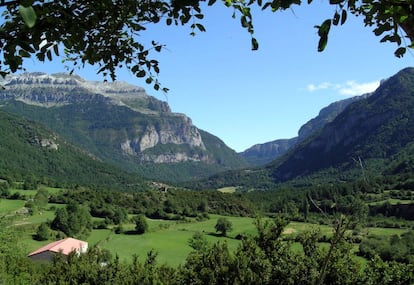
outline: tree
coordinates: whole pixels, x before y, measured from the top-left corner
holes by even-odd
[[[48,203],[49,192],[44,188],[39,188],[41,189],[37,190],[35,197],[34,195],[33,203],[33,207],[37,208],[39,210],[44,210]]]
[[[50,230],[47,224],[43,222],[38,226],[35,237],[36,240],[41,241],[48,240],[50,236]]]
[[[227,232],[232,231],[232,223],[228,220],[225,218],[219,218],[216,223],[215,228],[217,232],[222,232],[220,233],[224,236],[226,236]]]
[[[89,235],[92,228],[92,218],[89,212],[86,208],[75,203],[71,201],[65,208],[61,208],[56,210],[55,217],[51,224],[51,229],[58,230],[64,233],[68,236],[75,237],[85,237]]]
[[[144,215],[139,215],[134,218],[135,224],[135,230],[137,234],[144,234],[148,229],[148,225]]]
[[[194,250],[198,251],[201,251],[205,249],[208,245],[207,239],[204,237],[202,233],[197,231],[197,232],[193,234],[192,239],[191,237],[188,241],[188,243]]]
[[[138,77],[146,77],[146,82],[157,90],[161,88],[156,76],[159,72],[158,62],[150,57],[151,51],[159,52],[165,47],[154,40],[148,45],[139,41],[139,35],[144,32],[148,23],[158,24],[163,22],[167,25],[182,25],[189,26],[191,30],[190,34],[194,36],[197,30],[204,33],[205,29],[201,22],[204,16],[203,11],[208,7],[216,4],[217,0],[209,0],[207,5],[202,5],[206,0],[166,1],[143,1],[129,0],[121,1],[103,0],[95,1],[1,0],[0,5],[5,9],[0,30],[0,43],[1,55],[0,76],[23,69],[23,59],[34,57],[41,61],[50,60],[63,54],[64,61],[73,65],[68,68],[72,73],[77,66],[92,65],[98,66],[97,73],[115,80],[117,68],[125,67]],[[318,51],[323,51],[326,47],[331,26],[343,25],[346,21],[348,13],[363,17],[365,25],[374,27],[374,34],[381,37],[381,42],[395,42],[399,47],[394,54],[400,57],[406,52],[406,46],[412,47],[414,38],[414,9],[412,4],[405,0],[368,0],[364,1],[348,0],[330,0],[328,4],[336,7],[332,18],[324,20],[321,24],[316,26],[320,38],[318,46]],[[258,49],[258,43],[254,36],[253,18],[250,10],[254,7],[274,12],[289,9],[296,5],[305,5],[301,0],[273,0],[269,1],[255,0],[227,0],[218,2],[234,10],[234,16],[239,15],[242,27],[252,35],[251,40],[253,50]],[[409,38],[409,43],[404,43],[404,34]],[[306,2],[311,4],[312,0]]]

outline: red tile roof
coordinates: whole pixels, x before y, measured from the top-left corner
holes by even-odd
[[[56,253],[60,252],[65,255],[68,255],[70,252],[75,251],[83,252],[87,249],[88,243],[84,241],[79,240],[72,238],[68,238],[50,243],[34,251],[27,256],[31,256],[47,251],[56,252]]]

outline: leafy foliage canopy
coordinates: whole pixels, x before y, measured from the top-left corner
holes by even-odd
[[[98,1],[2,0],[0,6],[4,7],[3,20],[0,31],[0,47],[2,58],[0,65],[0,76],[23,69],[23,59],[34,56],[41,61],[50,60],[61,55],[63,49],[64,61],[72,63],[71,72],[77,66],[93,65],[98,67],[97,73],[115,80],[117,68],[125,67],[138,77],[145,77],[148,84],[152,84],[156,90],[161,88],[156,76],[160,72],[158,62],[150,57],[151,51],[160,52],[165,46],[154,40],[148,45],[139,39],[149,23],[158,24],[190,26],[192,36],[197,32],[206,30],[202,23],[206,9],[205,0],[168,1],[102,0]],[[395,52],[395,56],[402,56],[410,44],[403,43],[405,33],[411,42],[414,38],[414,25],[413,6],[409,1],[401,0],[386,1],[380,0],[359,1],[355,0],[330,0],[328,4],[335,7],[333,17],[316,26],[320,38],[318,46],[318,51],[323,51],[326,47],[331,26],[344,25],[349,14],[363,17],[365,25],[374,27],[374,33],[381,38],[380,42],[396,42],[399,47]],[[234,10],[233,16],[240,18],[241,26],[251,34],[252,50],[258,49],[258,42],[254,37],[253,17],[251,11],[253,7],[274,12],[289,9],[296,5],[304,5],[301,0],[224,0],[219,2]],[[207,6],[215,5],[217,0],[208,0]],[[307,0],[308,5],[313,0]],[[162,88],[166,92],[168,88]]]

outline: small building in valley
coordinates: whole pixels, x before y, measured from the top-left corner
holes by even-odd
[[[72,238],[64,238],[66,239],[59,240],[48,244],[28,254],[28,257],[32,260],[52,261],[54,254],[60,253],[64,255],[68,255],[72,252],[81,253],[85,253],[88,248],[88,243],[84,241],[79,240]]]

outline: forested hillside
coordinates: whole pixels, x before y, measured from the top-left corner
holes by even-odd
[[[372,95],[365,99],[351,104],[330,123],[325,126],[318,134],[301,144],[282,159],[274,163],[272,177],[277,181],[283,181],[313,173],[320,170],[330,168],[341,168],[346,169],[359,167],[358,162],[373,159],[387,159],[396,154],[413,141],[414,133],[414,69],[408,68],[385,81]]]
[[[43,127],[35,123],[4,112],[0,110],[0,123],[2,131],[0,138],[0,178],[12,181],[30,181],[33,183],[41,183],[49,185],[87,185],[91,186],[95,185],[106,188],[127,189],[134,190],[146,188],[145,181],[137,176],[133,176],[104,163],[92,155],[79,148],[72,145],[63,139],[58,135],[47,130]]]
[[[272,189],[281,183],[287,183],[295,185],[308,185],[331,182],[350,181],[364,177],[375,177],[390,173],[390,165],[396,165],[395,160],[398,156],[399,169],[407,169],[413,159],[410,145],[413,141],[414,135],[414,68],[407,68],[388,79],[383,81],[380,87],[372,94],[348,105],[334,120],[287,152],[285,155],[265,166],[237,171],[230,171],[193,183],[185,184],[189,187],[204,188],[218,188],[228,186],[237,186],[247,189]],[[394,169],[393,174],[398,176],[398,170]]]

